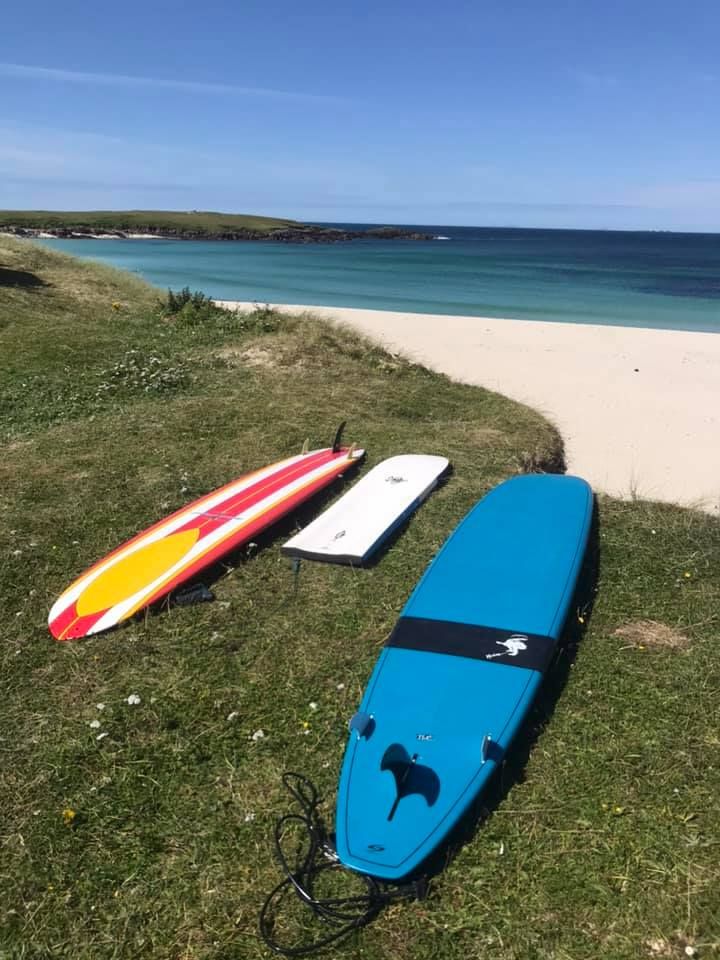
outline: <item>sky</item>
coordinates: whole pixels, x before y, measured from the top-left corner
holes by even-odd
[[[124,0],[119,4],[82,0],[27,0],[5,6],[0,34],[0,209],[199,209],[262,214],[310,221],[720,231],[720,0],[353,0],[210,0],[181,4],[174,0]]]

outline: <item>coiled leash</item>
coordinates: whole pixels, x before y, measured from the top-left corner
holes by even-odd
[[[286,814],[277,821],[274,833],[276,853],[286,876],[268,895],[260,912],[259,923],[260,933],[266,945],[275,953],[289,957],[298,957],[315,952],[342,938],[373,920],[387,904],[400,900],[425,898],[428,882],[423,878],[408,884],[392,886],[368,875],[347,871],[365,884],[365,892],[353,896],[326,898],[316,897],[315,890],[318,878],[329,870],[347,870],[336,855],[332,841],[318,812],[321,801],[313,783],[302,775],[294,772],[286,772],[282,777],[284,785],[300,808],[300,812]],[[273,931],[281,902],[290,890],[312,911],[316,918],[332,928],[331,932],[313,941],[292,946],[284,945],[275,940]],[[283,836],[288,825],[299,824],[303,829],[307,838],[307,848],[304,855],[299,854],[295,865],[291,866],[283,849]]]

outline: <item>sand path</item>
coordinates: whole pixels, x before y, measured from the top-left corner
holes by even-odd
[[[278,305],[281,310],[294,313],[308,311],[349,325],[379,342],[459,381],[481,385],[534,407],[556,424],[565,441],[568,471],[586,477],[596,489],[621,497],[637,496],[682,504],[720,515],[720,334],[394,312],[346,308],[307,307]]]

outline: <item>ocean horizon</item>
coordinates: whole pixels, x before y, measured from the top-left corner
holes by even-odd
[[[288,244],[279,242],[83,239],[46,239],[47,246],[134,272],[159,287],[177,289],[188,286],[217,299],[270,303],[362,308],[393,311],[720,332],[720,235],[666,232],[454,227],[445,225],[409,225],[405,228],[429,233],[436,239],[425,241],[368,239],[332,244]],[[321,224],[358,230],[375,224]]]

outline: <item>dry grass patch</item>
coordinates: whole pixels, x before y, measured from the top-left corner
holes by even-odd
[[[627,641],[629,645],[638,648],[651,648],[685,650],[691,646],[691,640],[687,635],[668,625],[657,621],[649,620],[640,620],[622,625],[615,630],[613,635]]]
[[[216,356],[230,366],[247,366],[269,368],[277,367],[277,358],[271,351],[259,346],[252,346],[248,348],[228,346],[217,352]]]

